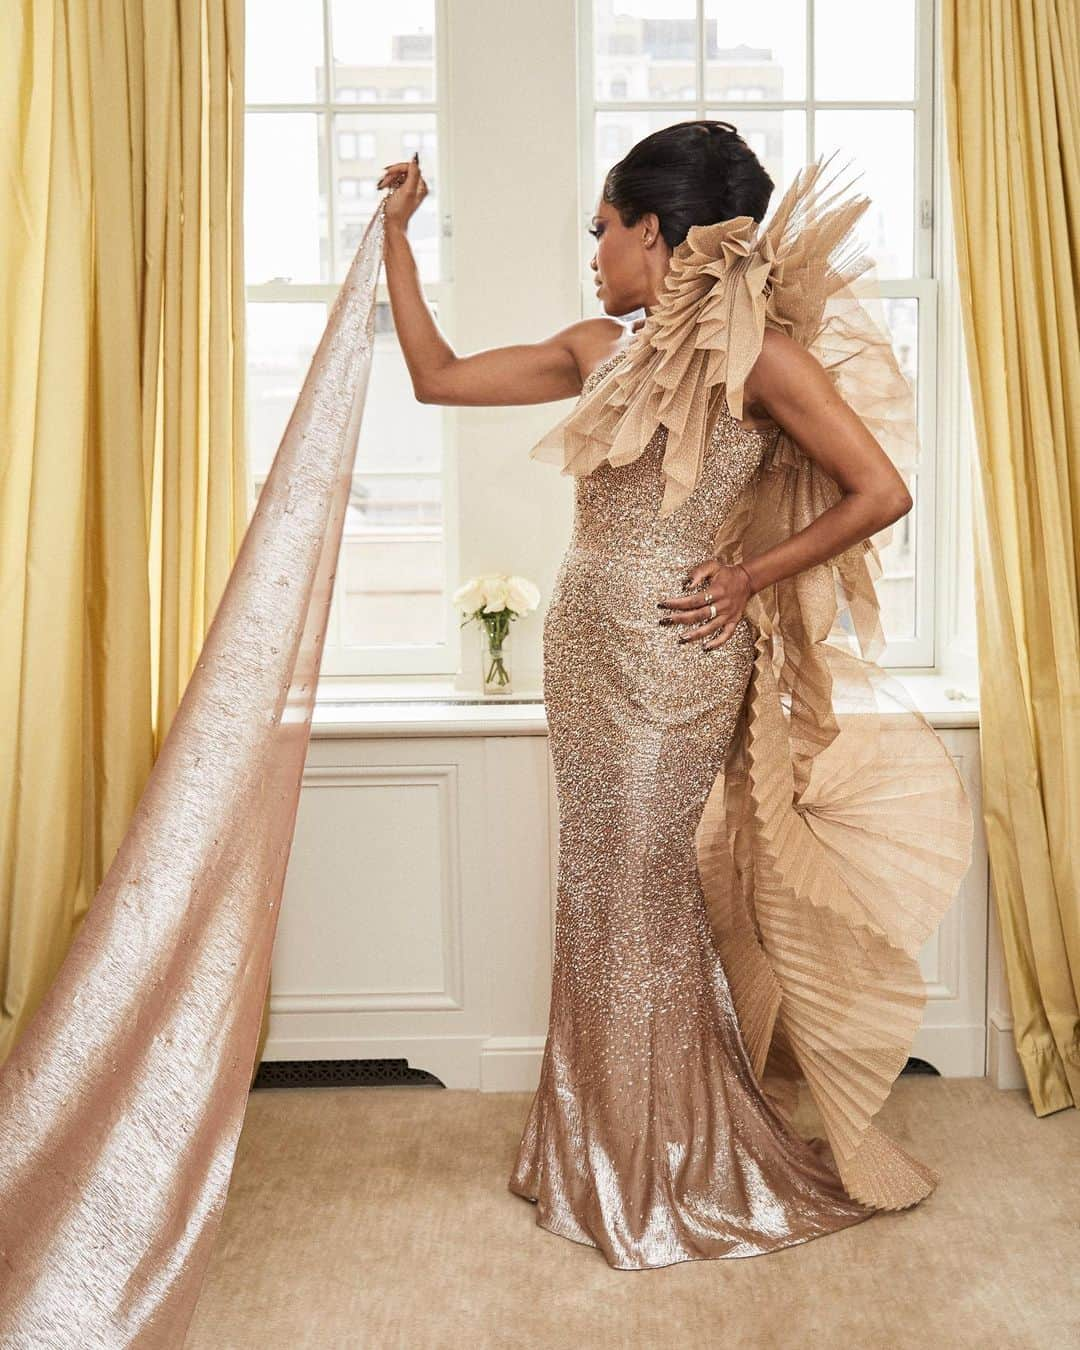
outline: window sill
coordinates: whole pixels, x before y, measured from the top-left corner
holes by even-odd
[[[548,732],[541,691],[526,689],[509,695],[484,697],[474,692],[457,690],[447,681],[424,682],[380,683],[367,686],[351,686],[347,696],[339,689],[320,693],[312,716],[312,738],[491,735],[543,735]]]
[[[450,680],[438,680],[342,684],[321,688],[312,719],[312,738],[431,736],[543,735],[548,732],[541,690],[525,689],[506,696],[485,696],[456,689]],[[933,673],[891,671],[935,729],[979,727],[977,683]]]

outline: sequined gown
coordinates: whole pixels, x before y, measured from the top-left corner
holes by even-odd
[[[694,831],[738,721],[753,662],[753,629],[745,616],[726,643],[708,652],[699,640],[677,641],[683,625],[659,625],[658,599],[680,593],[685,572],[708,556],[715,527],[757,468],[773,433],[747,429],[724,411],[709,442],[696,489],[677,512],[658,520],[665,429],[660,427],[644,453],[630,464],[601,466],[576,480],[573,531],[544,620],[544,694],[559,809],[559,858],[554,960],[548,1032],[541,1071],[509,1182],[510,1191],[536,1202],[535,1221],[553,1233],[598,1247],[610,1265],[624,1270],[661,1266],[687,1260],[756,1255],[855,1224],[873,1213],[845,1193],[824,1140],[803,1140],[764,1096],[753,1074],[710,928],[695,856]],[[624,348],[589,373],[582,396],[622,360]]]

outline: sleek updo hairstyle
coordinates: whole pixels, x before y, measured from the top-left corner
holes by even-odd
[[[775,185],[757,157],[730,123],[705,119],[678,123],[659,130],[640,140],[606,175],[601,198],[616,209],[624,227],[632,227],[646,212],[654,212],[660,221],[660,233],[672,249],[685,240],[690,226],[709,224],[745,214],[760,223]]]

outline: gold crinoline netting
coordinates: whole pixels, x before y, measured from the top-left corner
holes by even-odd
[[[697,861],[712,926],[752,1064],[768,1096],[790,1115],[801,1081],[807,1085],[844,1186],[853,1198],[873,1208],[901,1209],[927,1196],[939,1178],[872,1123],[909,1055],[927,998],[917,956],[948,910],[970,862],[974,820],[961,778],[945,746],[905,690],[877,661],[885,646],[876,587],[892,527],[818,565],[762,589],[745,606],[756,635],[755,665],[724,771],[713,784],[696,833]],[[829,156],[804,167],[760,229],[749,215],[695,227],[673,252],[659,300],[636,333],[623,360],[532,448],[531,456],[576,475],[634,460],[664,425],[662,517],[678,509],[695,488],[711,428],[722,405],[742,419],[744,382],[761,349],[765,327],[781,330],[811,351],[902,474],[915,469],[919,452],[914,391],[895,358],[870,260],[853,236],[870,199],[832,188]],[[716,532],[712,550],[725,563],[756,556],[806,527],[842,495],[838,484],[781,429],[754,476]]]

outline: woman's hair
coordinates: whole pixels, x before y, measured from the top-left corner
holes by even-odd
[[[642,138],[606,175],[601,198],[616,209],[624,226],[631,227],[648,211],[658,215],[661,234],[672,250],[686,238],[689,228],[747,214],[760,223],[775,185],[761,163],[731,123],[707,119],[676,123]]]

